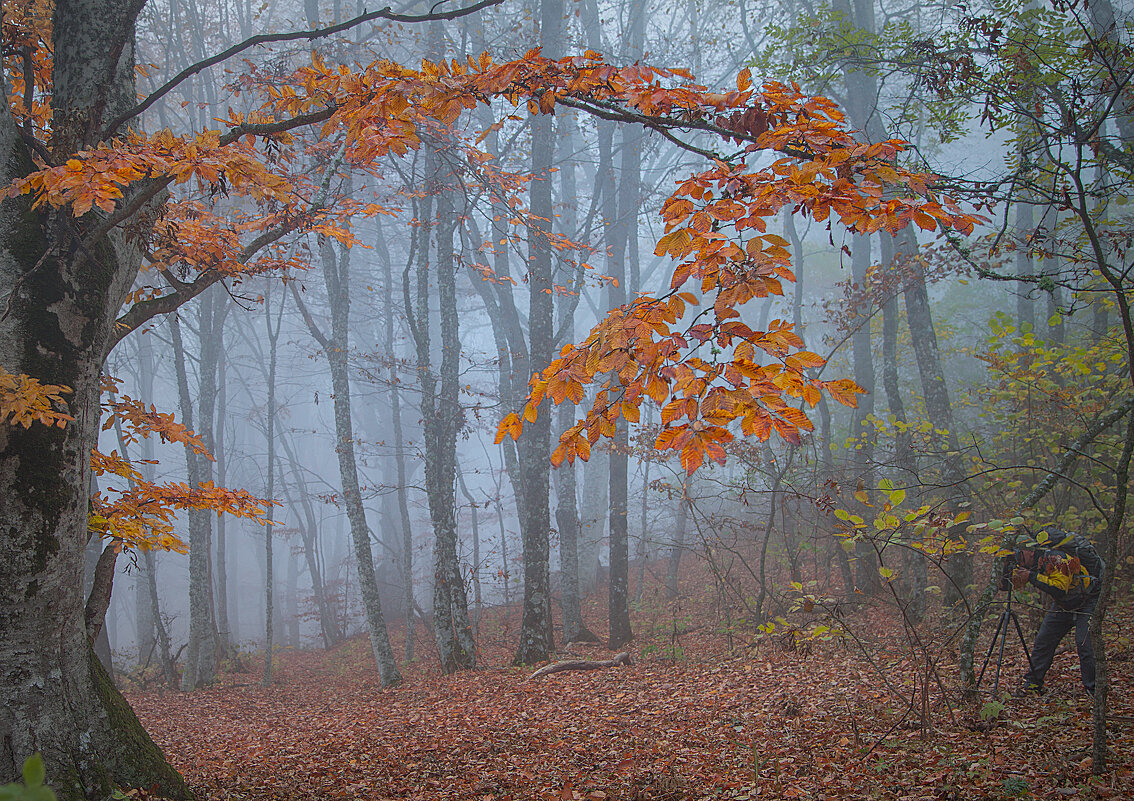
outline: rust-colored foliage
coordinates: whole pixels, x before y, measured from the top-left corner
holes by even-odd
[[[661,407],[661,428],[654,447],[678,452],[686,472],[693,473],[707,458],[723,463],[734,420],[744,435],[766,439],[774,432],[792,444],[813,426],[802,409],[815,407],[823,390],[843,405],[854,406],[859,388],[849,379],[822,381],[807,377],[806,370],[823,365],[822,357],[807,351],[789,324],[774,320],[767,331],[754,330],[740,319],[738,308],[752,299],[784,294],[782,281],[794,281],[785,239],[766,232],[766,220],[785,207],[823,221],[832,217],[856,232],[896,231],[912,222],[925,230],[951,229],[968,234],[977,218],[931,192],[932,177],[895,166],[904,144],[897,141],[859,144],[830,100],[805,96],[796,88],[770,82],[757,94],[748,89],[748,75],[739,76],[737,95],[719,96],[721,105],[740,104],[743,108],[720,121],[724,129],[750,141],[745,151],[768,150],[782,155],[765,169],[750,170],[744,162],[721,162],[681,183],[661,209],[666,228],[654,252],[676,260],[667,295],[641,298],[608,314],[581,345],[567,347],[532,383],[526,408],[502,421],[496,439],[519,436],[525,421],[533,421],[543,400],[580,402],[587,384],[600,384],[587,414],[563,434],[552,462],[588,457],[599,437],[612,436],[619,416],[636,423],[645,398]],[[694,314],[687,313],[703,299],[713,305]]]
[[[0,366],[0,425],[18,425],[28,428],[34,423],[62,427],[72,420],[72,416],[60,410],[66,405],[63,396],[70,393],[70,388],[61,385],[43,384],[36,379],[23,374],[17,375],[10,373]]]
[[[608,314],[580,346],[568,346],[532,383],[527,406],[502,422],[497,437],[517,436],[545,400],[582,402],[585,384],[601,385],[584,417],[564,433],[552,461],[585,457],[600,437],[613,435],[618,416],[635,422],[646,397],[662,407],[657,448],[676,450],[690,474],[708,458],[722,463],[734,420],[744,435],[767,439],[773,431],[792,443],[812,427],[803,409],[815,406],[824,390],[841,403],[854,406],[857,388],[850,380],[820,381],[805,373],[823,363],[784,322],[774,321],[767,331],[755,331],[740,319],[739,307],[754,298],[783,294],[782,282],[794,280],[784,239],[766,232],[765,220],[785,207],[862,232],[896,230],[912,222],[924,229],[971,230],[974,219],[931,191],[932,177],[896,166],[903,142],[859,143],[833,103],[777,82],[755,88],[746,69],[738,76],[735,91],[710,92],[681,70],[607,64],[596,52],[555,60],[533,49],[519,59],[498,63],[486,54],[463,61],[425,61],[416,69],[381,60],[363,67],[326,65],[318,56],[284,80],[249,72],[240,84],[263,101],[253,113],[230,112],[223,128],[179,136],[165,129],[148,135],[132,131],[39,169],[8,187],[8,194],[30,193],[36,206],[69,207],[77,217],[96,209],[128,219],[132,207],[127,199],[138,184],[171,185],[248,198],[261,206],[260,216],[229,215],[192,199],[174,205],[157,224],[150,260],[184,300],[196,294],[175,272],[224,277],[285,264],[272,256],[250,267],[255,249],[275,241],[278,231],[313,230],[350,241],[348,215],[378,214],[385,209],[341,199],[329,203],[317,172],[294,167],[301,144],[318,163],[337,159],[369,171],[387,155],[401,156],[419,146],[422,127],[453,124],[464,111],[497,97],[541,115],[564,103],[667,132],[681,128],[707,130],[743,145],[741,152],[682,182],[661,210],[667,228],[655,251],[677,262],[667,295],[641,298]],[[48,71],[33,69],[50,61],[49,19],[34,2],[5,31],[11,42],[25,42],[27,78],[36,82],[37,94],[49,99]],[[14,94],[11,107],[33,130],[50,119],[23,108]],[[751,169],[742,158],[748,153],[774,153],[779,158],[763,169]],[[300,141],[294,131],[317,129],[314,142]],[[155,291],[141,288],[131,301],[147,303]]]

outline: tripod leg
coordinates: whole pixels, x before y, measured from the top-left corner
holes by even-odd
[[[1005,645],[1008,637],[1009,621],[1014,615],[1010,607],[1005,610],[1002,623],[1003,629],[1001,634],[1000,647],[997,666],[994,678],[993,697],[995,698],[998,694],[999,682],[1004,653]]]
[[[1023,650],[1027,658],[1029,669],[1030,670],[1032,666],[1031,653],[1021,626],[1018,617],[1015,612],[1012,612],[1012,620],[1019,637]]]
[[[997,642],[1007,632],[1005,614],[1003,613],[998,621],[994,636],[990,644],[975,686],[979,688],[981,682],[988,666],[990,662],[992,653],[996,646]]]

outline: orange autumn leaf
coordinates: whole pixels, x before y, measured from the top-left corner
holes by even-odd
[[[70,394],[71,389],[67,386],[40,383],[37,379],[23,374],[12,374],[0,366],[0,424],[18,425],[28,429],[34,422],[49,426],[63,427],[74,418],[59,409],[67,407],[63,395]]]

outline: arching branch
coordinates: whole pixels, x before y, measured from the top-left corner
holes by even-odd
[[[274,34],[257,34],[208,58],[187,67],[156,90],[134,107],[113,120],[103,132],[102,138],[111,138],[122,125],[141,114],[187,79],[240,53],[257,46],[274,43],[296,41],[313,41],[340,33],[371,21],[380,20],[402,23],[415,23],[456,19],[498,4],[504,0],[481,0],[472,5],[449,11],[438,12],[432,10],[426,14],[406,14],[395,12],[388,6],[378,11],[364,13],[349,20],[322,28]]]

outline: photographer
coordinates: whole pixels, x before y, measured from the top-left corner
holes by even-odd
[[[1052,603],[1038,630],[1031,654],[1031,666],[1017,695],[1042,692],[1044,678],[1051,665],[1057,646],[1073,627],[1084,689],[1093,696],[1095,683],[1095,666],[1093,646],[1089,633],[1089,622],[1100,594],[1105,565],[1089,541],[1079,535],[1056,531],[1048,531],[1053,549],[1030,548],[1017,550],[1006,560],[1005,578],[1015,590],[1029,583],[1051,597]]]

